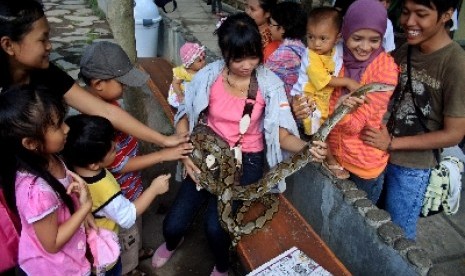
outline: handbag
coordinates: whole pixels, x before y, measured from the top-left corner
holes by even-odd
[[[443,212],[447,215],[453,215],[458,211],[460,199],[461,185],[461,175],[464,170],[464,165],[457,157],[451,156],[443,156],[440,163],[431,172],[431,173],[422,206],[422,210],[420,216],[424,217]]]
[[[103,228],[99,228],[98,231],[90,227],[87,231],[87,241],[93,260],[93,269],[95,269],[95,275],[99,276],[104,275],[107,270],[107,267],[111,267],[113,265],[117,262],[120,255],[120,247],[116,233],[112,231]]]

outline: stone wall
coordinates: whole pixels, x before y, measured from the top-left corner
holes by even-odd
[[[288,184],[285,195],[296,208],[328,245],[349,270],[358,275],[426,275],[431,265],[431,261],[423,250],[414,243],[404,238],[402,230],[397,226],[393,224],[388,213],[375,207],[366,197],[366,192],[357,189],[353,182],[345,180],[336,180],[329,176],[321,166],[311,164],[287,179]]]

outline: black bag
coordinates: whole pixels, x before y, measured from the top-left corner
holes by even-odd
[[[171,2],[173,3],[173,9],[169,12],[174,12],[177,8],[177,4],[176,0],[154,0],[154,3],[166,13],[168,13],[165,8],[166,5]]]

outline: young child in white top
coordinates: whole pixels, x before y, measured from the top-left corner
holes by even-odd
[[[68,117],[65,121],[69,127],[66,144],[62,152],[64,159],[71,168],[86,181],[91,195],[93,195],[92,212],[96,220],[97,226],[119,233],[119,227],[127,229],[133,226],[137,217],[141,215],[150,205],[156,196],[160,195],[168,191],[170,175],[163,175],[156,177],[140,196],[132,202],[121,193],[121,188],[117,181],[113,176],[106,168],[114,161],[116,153],[113,137],[115,133],[114,129],[110,121],[103,117],[82,114]],[[121,259],[113,267],[107,267],[107,274],[110,269],[113,273],[117,266],[121,266]]]

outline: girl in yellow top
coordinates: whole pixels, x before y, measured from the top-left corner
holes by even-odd
[[[197,71],[201,69],[206,65],[205,58],[205,47],[198,44],[190,42],[186,42],[180,49],[180,55],[182,63],[180,66],[173,68],[173,80],[169,90],[168,97],[168,101],[170,105],[176,108],[184,101],[184,95],[185,87],[186,83],[190,82]]]

